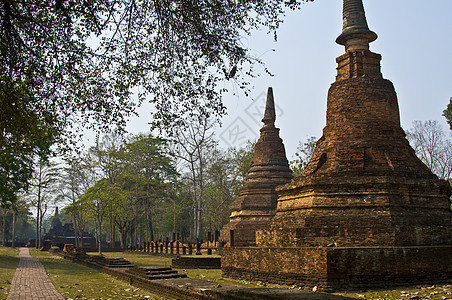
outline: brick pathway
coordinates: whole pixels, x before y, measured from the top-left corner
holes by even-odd
[[[53,300],[55,299],[62,300],[65,298],[60,294],[58,293],[49,277],[48,276],[44,267],[36,258],[30,256],[28,248],[20,248],[20,254],[19,252],[20,261],[13,278],[9,294],[7,300],[22,300],[47,299]]]

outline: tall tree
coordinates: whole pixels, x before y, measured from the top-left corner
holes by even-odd
[[[37,157],[42,160],[46,160],[48,156],[50,145],[54,142],[55,133],[53,129],[46,124],[50,117],[48,112],[43,112],[35,111],[36,104],[33,100],[33,95],[26,85],[18,80],[13,80],[4,76],[3,72],[0,72],[0,104],[2,108],[0,111],[0,204],[7,205],[12,205],[17,198],[17,194],[26,190],[32,175],[35,161]],[[1,35],[0,40],[4,38]]]
[[[137,207],[144,213],[145,223],[145,239],[147,242],[153,239],[153,228],[152,215],[157,206],[157,201],[169,198],[169,181],[177,174],[173,167],[171,159],[165,149],[168,145],[167,141],[160,138],[155,138],[150,134],[139,134],[130,137],[123,147],[125,164],[127,166],[124,171],[124,175],[128,176],[129,180],[135,181],[134,187],[135,189],[135,196]]]
[[[212,120],[208,117],[202,118],[194,118],[186,119],[182,125],[178,129],[175,139],[175,155],[185,161],[191,183],[193,203],[193,214],[194,222],[193,235],[197,240],[201,240],[202,226],[202,211],[204,203],[203,197],[204,195],[205,179],[204,175],[207,165],[206,157],[208,152],[214,148],[217,142],[214,138],[214,134],[212,130],[213,126]]]
[[[56,188],[57,178],[59,178],[59,169],[57,163],[39,158],[34,171],[30,190],[27,196],[30,202],[36,209],[36,242],[35,247],[40,249],[43,226],[43,220],[48,208],[48,204],[53,200],[56,200],[57,196]]]
[[[102,178],[106,178],[111,184],[115,184],[123,169],[123,159],[120,147],[121,148],[124,142],[124,139],[122,135],[117,133],[110,133],[104,135],[101,140],[96,146],[90,148],[88,154],[94,162],[96,168],[100,170],[100,174],[97,174]],[[115,215],[113,211],[108,212],[109,224],[110,246],[114,247],[116,243],[116,239],[115,220],[114,222]]]
[[[6,236],[7,224],[7,217],[10,213],[10,209],[6,207],[1,207],[0,205],[0,213],[2,225],[1,230],[1,237],[2,235],[1,243],[3,247],[5,247],[7,238]]]
[[[234,198],[234,194],[241,177],[237,176],[235,161],[236,157],[232,156],[230,151],[228,152],[221,149],[213,149],[207,159],[208,164],[206,170],[206,181],[204,195],[204,206],[203,210],[205,211],[203,218],[205,221],[207,231],[213,232],[222,228],[224,224],[228,222],[230,214],[229,206]]]
[[[94,219],[96,224],[96,237],[98,245],[98,250],[99,254],[102,254],[102,226],[104,223],[104,217],[110,212],[110,208],[112,204],[114,199],[117,199],[123,197],[120,188],[116,184],[112,184],[107,180],[104,179],[99,181],[92,187],[87,190],[84,194],[79,201],[86,207],[88,211]]]
[[[59,179],[58,192],[58,198],[62,201],[69,202],[66,208],[66,213],[71,216],[75,234],[76,244],[77,247],[83,247],[83,236],[87,219],[86,211],[83,209],[83,205],[77,202],[83,194],[90,186],[94,184],[95,177],[91,176],[94,175],[92,162],[87,162],[86,157],[80,156],[73,156],[65,158],[65,165],[62,169],[62,174]]]

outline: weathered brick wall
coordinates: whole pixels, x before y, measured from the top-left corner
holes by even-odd
[[[434,245],[452,245],[452,213],[448,206],[447,196],[442,192],[442,188],[436,180],[425,181],[410,180],[403,178],[374,177],[369,178],[361,177],[337,177],[330,179],[296,182],[279,190],[280,195],[277,213],[267,229],[260,232],[257,236],[257,245],[265,247],[311,247],[332,245],[339,246],[371,246]]]
[[[269,282],[282,283],[304,287],[317,287],[323,290],[340,290],[370,288],[435,283],[447,283],[452,281],[452,246],[437,246],[433,247],[394,247],[314,248],[232,248],[224,249],[226,255],[222,256],[222,268],[224,276],[248,280],[259,280]]]
[[[221,262],[219,257],[209,257],[205,258],[195,257],[178,257],[174,259],[172,259],[172,267],[174,268],[195,269],[199,268],[200,269],[220,269],[221,267]]]

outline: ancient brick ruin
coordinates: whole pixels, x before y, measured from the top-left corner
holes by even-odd
[[[65,244],[75,244],[76,242],[75,232],[72,222],[63,224],[59,219],[58,206],[55,211],[55,214],[52,219],[51,224],[50,230],[43,236],[44,246],[45,250],[49,250],[51,245],[55,245],[62,249]],[[83,246],[86,250],[86,248],[96,249],[96,241],[93,235],[86,232],[85,231],[83,239]]]
[[[376,39],[377,35],[368,29],[361,0],[344,0],[344,30],[336,41],[346,47],[346,53],[337,58],[338,67],[336,81],[329,89],[327,108],[327,122],[312,158],[301,177],[294,178],[290,183],[276,189],[279,195],[276,214],[266,229],[256,233],[256,247],[224,248],[222,259],[222,269],[226,276],[316,287],[329,290],[448,281],[452,280],[452,215],[449,202],[452,187],[445,181],[439,180],[417,157],[409,144],[401,127],[396,93],[391,82],[383,78],[380,69],[380,55],[369,51],[369,43]]]
[[[274,127],[276,118],[273,94],[271,86],[268,91],[264,116],[262,121],[264,124],[260,131],[260,137],[256,143],[254,152],[253,161],[247,176],[245,184],[241,189],[238,197],[230,206],[231,211],[230,222],[221,231],[220,240],[230,246],[231,234],[233,237],[233,245],[238,246],[246,246],[255,245],[255,234],[256,230],[263,229],[271,220],[275,213],[278,195],[275,190],[276,186],[290,182],[292,174],[288,164],[283,143],[279,135],[279,129]]]

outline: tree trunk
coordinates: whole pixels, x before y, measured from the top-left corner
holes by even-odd
[[[98,251],[99,255],[102,255],[102,248],[101,241],[102,235],[101,231],[102,219],[100,218],[98,218]]]
[[[41,248],[42,246],[42,230],[43,218],[47,210],[47,204],[45,204],[44,207],[45,207],[44,211],[41,210],[39,225],[39,233],[38,248]]]
[[[16,213],[17,212],[13,211],[12,228],[12,243],[11,247],[14,248],[15,248],[15,238],[16,232],[15,234],[16,228]]]
[[[74,231],[75,247],[80,247],[80,241],[79,236],[80,238],[78,226],[75,216],[72,216],[72,220],[74,229]]]
[[[3,213],[2,220],[2,246],[5,247],[6,245],[6,213]]]
[[[149,214],[149,221],[148,225],[150,234],[150,241],[154,241],[153,229],[152,220],[152,216],[150,212]]]
[[[112,248],[116,248],[116,230],[115,221],[114,223],[115,219],[113,215],[112,217],[111,230],[111,246]]]
[[[81,230],[80,233],[80,244],[79,242],[80,248],[82,248],[83,250],[84,245],[83,241],[84,237],[84,230]]]
[[[37,205],[37,210],[36,225],[36,229],[35,236],[36,234],[35,244],[35,248],[38,248],[39,238],[39,217],[40,213],[39,204]],[[39,201],[37,202],[39,203]]]
[[[119,228],[120,243],[120,247],[123,249],[127,248],[125,247],[126,245],[127,231],[125,227],[122,227],[118,226]]]
[[[177,191],[177,177],[175,177],[174,193],[173,200],[173,232],[177,232],[176,219],[176,209]]]

